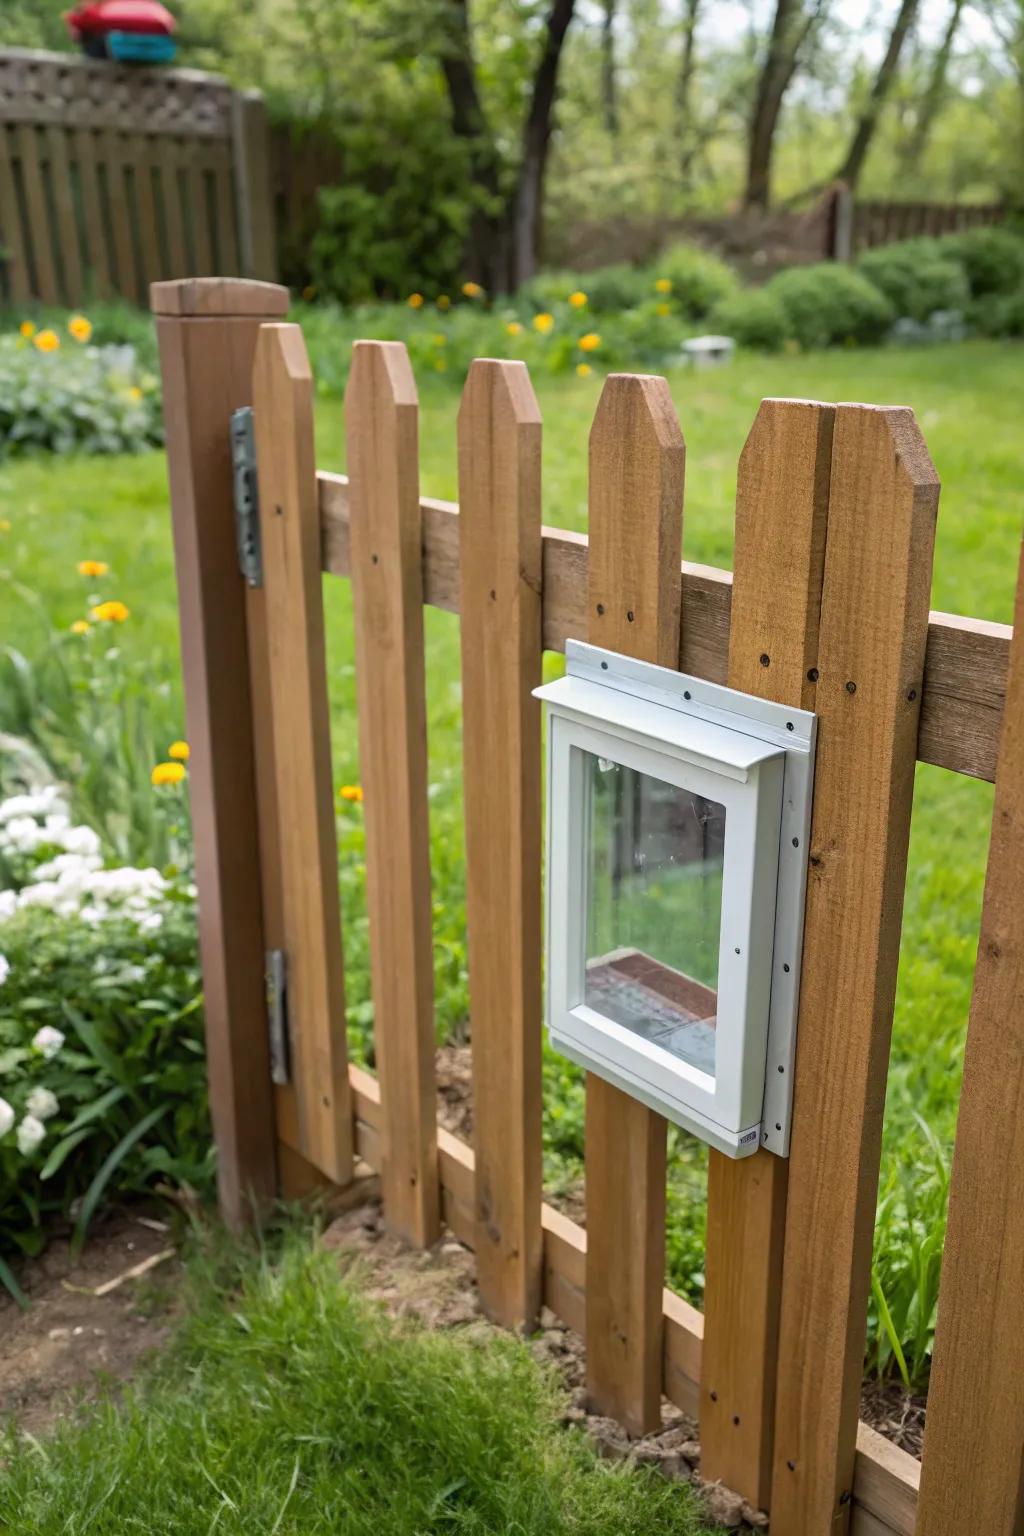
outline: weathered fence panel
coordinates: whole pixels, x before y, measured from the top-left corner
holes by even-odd
[[[187,70],[140,69],[64,54],[9,49],[0,51],[0,300],[76,306],[115,294],[144,304],[152,281],[218,273],[272,280],[276,273],[268,130],[263,102],[256,93],[236,93],[220,77]]]
[[[906,410],[764,401],[742,457],[737,498],[736,576],[679,562],[684,441],[662,379],[609,378],[591,436],[591,542],[540,526],[539,416],[524,368],[478,361],[466,387],[459,432],[461,506],[419,497],[414,379],[400,344],[359,343],[346,403],[350,478],[314,473],[309,368],[294,328],[267,328],[257,381],[264,528],[275,568],[265,589],[245,589],[235,558],[228,471],[228,411],[253,397],[249,379],[259,319],[283,313],[284,292],[252,283],[157,286],[182,618],[213,1104],[225,1210],[237,1221],[279,1181],[295,1192],[326,1171],[347,1178],[350,1148],[382,1175],[388,1221],[420,1244],[444,1221],[479,1256],[483,1301],[497,1318],[528,1323],[541,1299],[586,1336],[591,1399],[638,1431],[658,1423],[660,1392],[702,1420],[703,1470],[764,1505],[781,1536],[913,1536],[916,1518],[927,1536],[952,1536],[973,1525],[1014,1536],[1020,1521],[1019,1230],[1012,1180],[1020,1162],[1015,1107],[1024,1071],[1014,1013],[1021,947],[1016,812],[1021,671],[1015,654],[1007,693],[1008,628],[927,612],[938,483],[912,415]],[[587,1231],[540,1201],[538,1042],[539,728],[531,695],[542,645],[558,649],[574,634],[816,711],[820,727],[804,947],[792,1159],[711,1160],[705,1316],[663,1287],[665,1122],[622,1094],[590,1082],[586,1133]],[[872,1229],[915,758],[992,779],[1005,714],[991,857],[960,1123],[930,1422],[922,1465],[857,1421]],[[468,876],[477,1150],[436,1127],[422,604],[462,613]],[[353,578],[378,1077],[343,1063],[341,961],[317,568]],[[312,1079],[271,1098],[260,982],[263,948],[281,946],[306,980],[294,1022],[299,1053],[313,1032],[335,1090],[333,1111],[314,1105]]]

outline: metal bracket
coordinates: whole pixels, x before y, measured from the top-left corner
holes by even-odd
[[[236,534],[240,570],[250,587],[262,587],[262,557],[260,537],[258,481],[253,410],[249,407],[242,407],[232,412],[230,428]]]
[[[268,1033],[271,1064],[271,1079],[277,1085],[286,1085],[290,1080],[290,1040],[288,1024],[287,995],[287,965],[285,951],[278,949],[267,951],[265,977]]]

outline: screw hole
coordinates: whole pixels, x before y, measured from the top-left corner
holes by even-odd
[[[605,661],[601,661],[601,669],[607,671],[609,664]]]
[[[845,688],[848,694],[852,696],[856,693],[857,689],[856,681],[846,681]]]
[[[907,696],[908,701],[913,702],[917,696],[917,692],[916,688],[911,688],[908,693]]]
[[[759,659],[761,667],[768,667],[770,664],[770,656],[766,653],[762,653]]]
[[[796,1468],[796,1463],[792,1460],[787,1460],[786,1466],[791,1472],[795,1472]]]
[[[596,611],[599,616],[603,615],[605,613],[605,609],[604,604],[600,602],[596,604]]]
[[[790,967],[789,963],[783,963],[783,970],[787,975],[790,971]]]
[[[377,565],[379,562],[379,555],[376,553],[372,553],[371,558],[372,564]]]
[[[626,615],[627,621],[631,623],[634,622],[634,613],[632,610],[628,610]]]
[[[782,1126],[781,1128],[781,1123],[777,1122],[775,1124],[775,1128],[777,1132],[781,1132]]]
[[[734,952],[737,956],[739,956],[741,952],[740,948],[739,947],[735,947]]]
[[[732,1421],[734,1426],[738,1427],[740,1424],[740,1420],[739,1416],[734,1415]]]
[[[784,1065],[780,1064],[777,1068],[778,1074],[784,1074],[785,1069]]]
[[[792,732],[794,731],[795,727],[793,722],[787,722],[786,727],[787,731]]]
[[[717,1402],[718,1398],[717,1391],[713,1390],[710,1393],[710,1398],[712,1402]]]
[[[799,838],[795,837],[792,840],[792,845],[795,849],[799,847]]]
[[[496,601],[496,590],[491,588],[489,595],[491,601]]]
[[[816,682],[819,678],[819,670],[815,667],[811,667],[807,673],[807,680],[811,682]]]
[[[690,690],[684,690],[683,696],[685,700],[689,701],[692,696]]]

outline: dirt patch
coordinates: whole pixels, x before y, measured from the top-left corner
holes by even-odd
[[[446,1044],[438,1047],[435,1057],[435,1070],[437,1086],[438,1117],[444,1128],[471,1145],[473,1137],[473,1108],[471,1051],[468,1045]]]
[[[871,1427],[902,1449],[921,1459],[926,1415],[926,1397],[907,1393],[901,1383],[871,1381],[863,1385],[859,1416]]]
[[[78,1258],[72,1263],[66,1239],[55,1239],[40,1259],[25,1265],[20,1280],[30,1304],[24,1311],[5,1294],[0,1301],[0,1420],[13,1419],[20,1429],[36,1434],[47,1429],[75,1403],[95,1394],[100,1387],[129,1379],[143,1357],[165,1344],[175,1313],[179,1261],[176,1253],[100,1295],[94,1294],[132,1269],[173,1248],[167,1226],[146,1214],[113,1214],[96,1227]]]

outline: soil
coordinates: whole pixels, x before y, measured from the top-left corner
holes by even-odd
[[[907,1393],[901,1382],[869,1381],[863,1385],[859,1415],[871,1427],[902,1449],[921,1459],[926,1415],[926,1396]]]
[[[0,1422],[13,1419],[19,1428],[37,1435],[101,1388],[130,1379],[143,1358],[166,1343],[175,1314],[179,1262],[165,1223],[145,1212],[114,1212],[96,1226],[77,1260],[71,1261],[67,1239],[55,1239],[39,1259],[25,1265],[19,1278],[30,1305],[23,1310],[4,1293],[0,1302]],[[139,1278],[128,1279],[99,1297],[94,1292],[134,1267],[169,1250],[171,1254]]]

